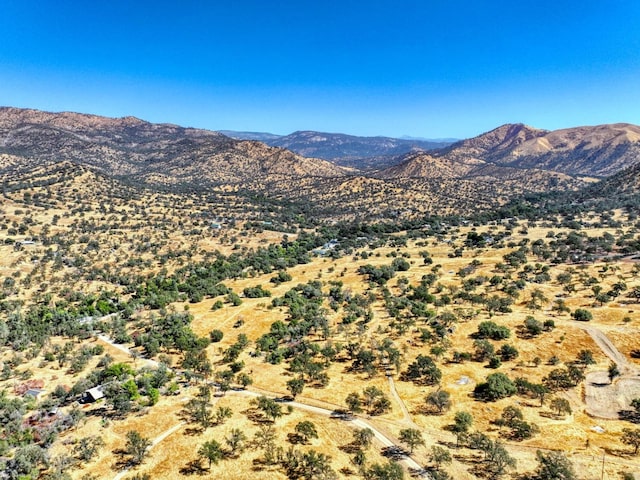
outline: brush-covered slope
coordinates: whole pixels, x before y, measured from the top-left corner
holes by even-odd
[[[461,178],[473,171],[477,167],[487,165],[484,161],[472,158],[462,158],[458,160],[452,160],[446,157],[441,157],[422,152],[417,152],[405,156],[402,163],[392,166],[377,173],[376,177],[389,179],[396,178],[422,178],[437,179],[444,178],[448,179]]]
[[[190,182],[211,184],[230,183],[241,183],[275,175],[302,176],[338,176],[343,174],[342,169],[324,160],[308,159],[282,149],[270,147],[258,142],[234,140],[216,132],[181,127],[168,124],[154,124],[130,117],[116,119],[75,113],[52,113],[17,108],[0,108],[0,154],[24,158],[20,166],[14,161],[5,161],[0,166],[29,169],[38,164],[67,160],[83,165],[89,165],[105,173],[139,178],[147,182],[178,183]]]
[[[508,155],[516,148],[524,143],[543,136],[548,132],[544,130],[537,129],[521,124],[507,124],[475,137],[457,142],[446,148],[434,153],[439,157],[444,157],[450,160],[456,160],[463,161],[473,159],[487,161],[489,162],[499,160]]]
[[[594,200],[601,200],[633,196],[640,196],[640,163],[637,163],[616,174],[601,181],[579,192],[578,198]]]
[[[577,190],[586,185],[582,178],[565,173],[563,169],[593,175],[603,171],[617,171],[633,160],[630,154],[637,145],[636,127],[616,125],[549,132],[520,125],[505,125],[485,134],[436,151],[411,153],[399,159],[400,164],[375,172],[355,172],[321,159],[306,158],[287,150],[255,141],[234,140],[219,133],[167,124],[153,124],[131,117],[117,119],[73,113],[53,113],[11,108],[0,108],[0,179],[4,185],[34,181],[30,173],[61,164],[67,168],[76,165],[105,179],[123,181],[129,185],[170,188],[174,192],[219,195],[221,203],[227,194],[243,205],[253,202],[261,209],[267,202],[272,208],[287,208],[292,219],[301,210],[311,218],[328,220],[413,218],[426,214],[458,213],[463,214],[496,208],[523,194]],[[540,158],[543,144],[553,147],[542,153],[563,152],[558,159],[544,163]],[[583,160],[578,152],[600,152],[598,162]],[[577,159],[572,163],[565,161],[571,151]],[[108,186],[107,180],[97,182]]]

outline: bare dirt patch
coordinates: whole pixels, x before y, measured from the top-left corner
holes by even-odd
[[[585,397],[586,411],[590,416],[606,419],[619,419],[619,411],[630,409],[631,400],[640,397],[640,377],[625,377],[617,379],[611,384],[607,372],[600,371],[587,374],[585,381]]]

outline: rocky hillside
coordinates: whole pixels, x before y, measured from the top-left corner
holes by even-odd
[[[600,177],[609,176],[640,161],[640,127],[623,123],[617,124],[572,128],[553,131],[539,137],[520,143],[510,153],[495,162],[520,168],[539,168],[564,172],[573,175],[583,175]]]
[[[75,113],[50,113],[33,110],[0,107],[0,167],[29,169],[38,164],[68,160],[83,165],[89,165],[109,175],[133,177],[152,183],[161,179],[161,183],[205,183],[209,184],[240,183],[278,175],[299,176],[339,176],[344,174],[343,169],[323,160],[305,158],[283,149],[270,147],[258,142],[234,140],[216,132],[181,127],[168,124],[154,124],[130,117],[116,119]]]
[[[574,176],[603,177],[614,174],[640,161],[640,127],[627,124],[602,125],[594,127],[580,127],[553,131],[539,130],[520,124],[505,125],[474,138],[461,141],[446,148],[426,153],[420,152],[405,155],[397,165],[377,173],[383,178],[409,177],[432,178],[466,178],[477,174],[478,169],[492,164],[495,175],[501,176],[500,167],[524,170],[546,171]]]

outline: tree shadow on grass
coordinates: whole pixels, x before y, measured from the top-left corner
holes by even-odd
[[[356,442],[351,442],[351,443],[344,445],[339,446],[338,448],[342,451],[348,454],[352,455],[357,453],[361,448],[361,446]]]
[[[540,411],[539,414],[540,416],[554,420],[562,420],[566,419],[564,415],[558,415],[557,413],[549,411]]]
[[[209,469],[202,466],[202,463],[200,459],[195,459],[190,461],[183,467],[178,471],[182,475],[201,475],[199,476],[206,475],[209,471]]]
[[[296,433],[288,433],[287,435],[287,439],[290,443],[294,445],[299,444],[305,444],[304,439],[302,436]]]
[[[477,465],[484,462],[483,456],[472,453],[468,454],[459,453],[455,454],[454,452],[453,458],[458,461],[470,465]]]
[[[133,467],[135,464],[131,460],[127,451],[123,449],[119,448],[112,451],[115,458],[115,463],[113,463],[111,468],[116,471],[118,471]]]
[[[397,446],[389,446],[382,449],[382,455],[390,459],[397,461],[403,460],[405,458],[410,454],[401,447]]]
[[[441,445],[449,449],[456,450],[458,450],[461,446],[455,443],[457,442],[453,441],[437,440],[437,444]]]
[[[409,412],[415,415],[436,416],[442,416],[445,412],[445,410],[440,411],[436,406],[418,405],[414,410]]]
[[[635,410],[621,410],[618,412],[620,420],[625,420],[634,423],[640,423],[640,412],[639,412]]]
[[[258,472],[267,471],[275,471],[279,469],[276,464],[268,462],[263,457],[259,457],[252,460],[252,471]]]
[[[272,422],[269,419],[265,418],[264,414],[255,408],[250,408],[240,412],[243,414],[251,421],[255,424],[259,425]]]
[[[188,427],[184,429],[184,434],[190,436],[198,436],[204,433],[205,429],[199,426],[191,426],[193,427]]]

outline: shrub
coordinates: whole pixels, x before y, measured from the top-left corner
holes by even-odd
[[[255,286],[257,287],[250,287],[244,288],[243,293],[245,297],[250,298],[262,298],[271,296],[271,292],[265,289],[260,285]]]
[[[572,313],[572,317],[577,321],[589,321],[593,319],[593,316],[590,311],[586,310],[587,309],[578,308]]]
[[[500,340],[505,339],[510,337],[510,331],[507,327],[498,325],[494,322],[490,321],[484,321],[479,324],[477,333],[477,337],[482,339],[489,338],[495,340]]]
[[[210,339],[212,343],[216,343],[221,341],[222,340],[224,335],[222,331],[217,329],[215,329],[210,332]]]
[[[486,381],[477,385],[474,390],[474,395],[475,397],[485,401],[493,401],[510,396],[516,393],[517,390],[515,385],[504,373],[495,373],[488,375]]]

